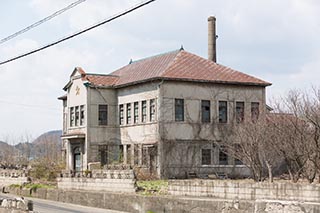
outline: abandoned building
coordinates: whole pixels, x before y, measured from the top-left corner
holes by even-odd
[[[162,178],[181,178],[191,173],[199,175],[221,172],[237,174],[244,174],[250,171],[237,160],[229,157],[222,148],[215,144],[220,140],[217,126],[247,119],[254,119],[265,116],[266,106],[265,88],[271,84],[267,82],[216,63],[216,51],[215,18],[210,16],[208,20],[209,30],[209,40],[208,44],[209,60],[181,49],[135,61],[109,74],[96,74],[88,73],[79,67],[75,68],[71,75],[70,80],[64,88],[66,95],[59,98],[63,101],[63,146],[67,170],[82,171],[88,169],[88,164],[94,162],[100,162],[102,166],[110,164],[123,164],[138,168]]]

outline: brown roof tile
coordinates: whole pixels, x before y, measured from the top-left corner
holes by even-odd
[[[246,74],[213,62],[196,55],[183,50],[180,50],[158,55],[133,62],[115,71],[109,75],[89,74],[85,74],[87,80],[91,83],[97,86],[113,86],[118,87],[150,80],[159,79],[167,79],[187,81],[199,81],[234,84],[255,85],[266,86],[271,85],[270,83]]]

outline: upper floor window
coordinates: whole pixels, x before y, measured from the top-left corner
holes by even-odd
[[[239,123],[243,122],[244,120],[244,102],[236,102],[236,122]]]
[[[70,110],[70,127],[73,127],[75,124],[75,110],[74,112],[75,108],[73,107],[71,107]]]
[[[184,121],[184,99],[175,99],[175,121]]]
[[[108,123],[108,105],[99,105],[98,108],[99,112],[98,117],[99,125],[107,125]]]
[[[155,121],[156,112],[156,108],[155,99],[151,99],[150,102],[150,121]]]
[[[147,102],[146,101],[142,101],[142,122],[146,122],[147,114]]]
[[[228,115],[227,117],[228,112],[227,101],[219,101],[219,123],[227,123]]]
[[[127,124],[131,124],[131,103],[128,103],[127,106]]]
[[[138,123],[139,119],[139,103],[138,102],[134,102],[134,123]]]
[[[201,121],[204,123],[210,123],[210,101],[208,100],[202,100],[201,103]]]
[[[79,126],[79,121],[80,115],[79,117],[80,113],[79,110],[79,106],[76,106],[75,109],[75,126]]]
[[[259,117],[259,102],[252,102],[251,105],[251,118],[253,122],[257,121]]]
[[[83,126],[85,122],[84,117],[85,119],[85,110],[84,112],[85,108],[84,110],[84,105],[81,105],[80,108],[80,126]]]
[[[119,124],[122,125],[124,124],[124,107],[122,103],[120,106],[119,104]]]

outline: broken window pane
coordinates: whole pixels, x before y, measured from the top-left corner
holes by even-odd
[[[210,101],[208,100],[202,100],[201,103],[201,115],[202,119],[201,119],[203,123],[210,123]]]

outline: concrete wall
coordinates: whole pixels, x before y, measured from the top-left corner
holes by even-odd
[[[265,182],[259,183],[251,182],[247,180],[242,181],[220,180],[170,180],[168,190],[169,194],[179,196],[212,197],[222,199],[256,200],[264,199],[267,200],[282,200],[289,201],[312,202],[320,203],[320,184],[303,184],[284,182],[267,183]]]
[[[99,192],[91,192],[71,190],[45,189],[37,189],[36,191],[32,191],[29,193],[32,197],[57,201],[95,207],[120,211],[138,213],[144,213],[150,211],[160,213],[183,213],[187,212],[194,213],[210,213],[214,212],[231,213],[281,213],[301,213],[305,212],[312,213],[316,213],[320,212],[320,207],[319,203],[292,201],[293,202],[277,200],[241,200],[237,199],[231,200],[225,199],[203,198],[168,196],[144,196],[136,194],[125,193]],[[22,190],[11,190],[12,193],[21,194]]]
[[[28,183],[29,181],[27,176],[27,172],[22,170],[6,169],[0,169],[0,186],[7,186],[13,184],[19,184]]]
[[[245,120],[251,119],[251,102],[259,102],[260,117],[263,118],[265,114],[265,88],[256,86],[243,86],[184,82],[166,81],[161,85],[160,94],[160,125],[159,130],[162,143],[161,146],[163,177],[170,178],[186,178],[188,173],[195,173],[199,176],[208,174],[225,173],[226,175],[235,177],[240,176],[250,176],[250,172],[248,168],[242,165],[235,165],[233,158],[228,158],[228,166],[219,165],[219,148],[213,144],[221,139],[218,130],[219,125],[227,125],[234,122],[236,102],[244,102]],[[219,116],[218,101],[227,101],[228,105],[228,122],[225,124],[219,124]],[[210,100],[210,123],[202,123],[201,118],[201,100]],[[184,99],[184,121],[175,121],[175,98]],[[201,160],[202,160],[201,149],[211,149],[212,160],[210,165],[202,165]]]

